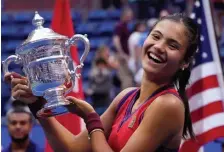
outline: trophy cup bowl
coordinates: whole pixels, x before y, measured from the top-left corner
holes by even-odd
[[[70,104],[65,98],[65,95],[69,93],[73,89],[75,85],[75,79],[82,75],[76,71],[84,66],[83,63],[90,49],[90,44],[88,39],[86,35],[76,34],[70,38],[59,34],[48,28],[43,28],[44,19],[36,11],[32,22],[36,29],[31,32],[28,37],[21,45],[16,48],[15,54],[8,57],[3,63],[3,72],[5,73],[9,72],[8,68],[10,63],[14,62],[17,64],[21,64],[23,68],[23,71],[28,79],[28,84],[32,91],[33,95],[38,96],[44,97],[47,102],[42,109],[37,112],[37,117],[47,117],[59,115],[68,112],[66,106]],[[70,56],[70,47],[76,44],[77,41],[82,41],[85,47],[84,51],[80,59],[80,64],[74,67],[73,62]]]

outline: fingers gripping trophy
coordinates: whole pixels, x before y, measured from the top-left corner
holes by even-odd
[[[61,114],[68,112],[66,106],[70,104],[65,100],[65,95],[71,91],[75,84],[75,78],[80,76],[81,74],[77,72],[77,69],[81,68],[85,65],[83,63],[90,49],[90,44],[88,39],[86,35],[76,34],[69,39],[68,37],[59,34],[48,28],[43,28],[44,19],[36,11],[32,22],[35,27],[35,29],[30,33],[28,37],[21,45],[16,48],[15,54],[8,57],[3,63],[3,67],[4,73],[9,72],[8,68],[10,63],[14,62],[23,66],[23,71],[28,79],[28,84],[32,91],[35,96],[41,96],[45,98],[47,102],[41,110],[37,112],[37,117],[46,117],[53,116]],[[84,51],[80,59],[80,64],[76,67],[72,64],[72,60],[70,56],[70,47],[80,40],[83,42],[85,47]]]

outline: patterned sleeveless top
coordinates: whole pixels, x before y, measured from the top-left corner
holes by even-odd
[[[162,87],[155,91],[136,111],[132,112],[132,109],[135,103],[135,102],[138,98],[140,91],[140,89],[136,89],[131,91],[125,95],[118,105],[117,111],[117,115],[113,124],[112,127],[111,133],[109,137],[108,142],[110,146],[115,152],[119,152],[124,147],[128,140],[138,127],[140,124],[144,116],[144,113],[148,106],[158,97],[165,94],[172,94],[180,98],[178,93],[174,88],[173,86],[169,85]],[[163,146],[161,146],[155,151],[158,152],[178,152],[178,149],[170,149]]]

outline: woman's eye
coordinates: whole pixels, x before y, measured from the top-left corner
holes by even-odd
[[[160,37],[157,35],[153,34],[152,37],[154,40],[158,40]]]
[[[178,48],[175,44],[171,44],[169,45],[170,49],[178,49]]]

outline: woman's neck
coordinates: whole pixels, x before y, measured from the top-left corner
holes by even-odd
[[[146,73],[143,74],[142,82],[140,88],[140,97],[139,95],[138,101],[139,103],[143,102],[158,89],[163,86],[167,85],[168,84],[167,80],[166,82],[158,83],[147,78],[148,77],[144,74]]]

